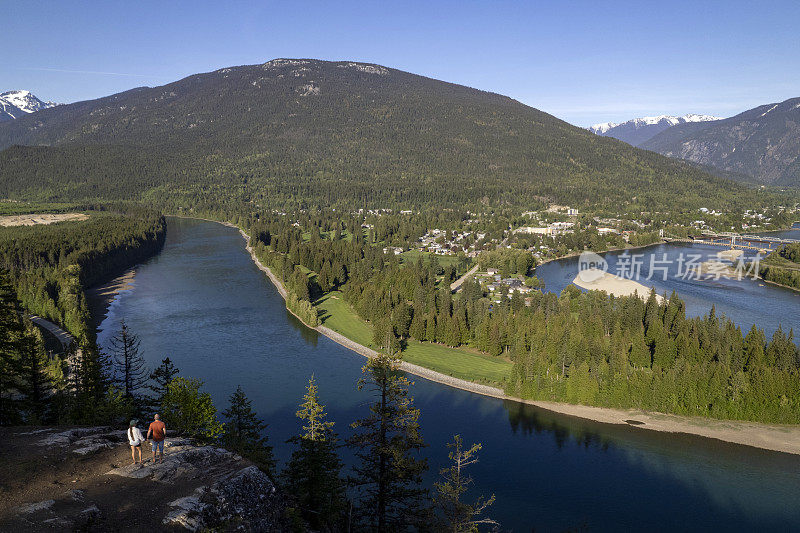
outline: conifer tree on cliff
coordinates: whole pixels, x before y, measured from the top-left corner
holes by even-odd
[[[21,309],[9,277],[5,271],[0,270],[0,425],[19,424],[22,420],[22,408],[19,396],[19,389],[21,385],[23,369],[21,355],[21,350],[25,335],[24,327],[20,314]]]
[[[332,430],[334,423],[326,420],[327,414],[319,400],[317,388],[313,375],[308,384],[304,400],[296,414],[303,422],[301,434],[289,440],[297,446],[283,474],[284,485],[300,515],[313,531],[338,531],[344,529],[345,513],[347,506],[344,484],[340,476],[342,464],[337,453],[337,436]]]
[[[48,360],[42,344],[35,334],[35,327],[27,317],[24,321],[25,325],[25,331],[20,341],[20,353],[22,385],[20,390],[25,400],[25,408],[27,412],[27,424],[42,424],[46,422],[50,405],[49,397],[52,391],[52,384],[46,370]]]
[[[143,358],[140,352],[140,340],[128,327],[123,319],[120,324],[120,329],[110,340],[110,348],[115,368],[115,380],[126,397],[138,401],[139,391],[147,384],[149,375]]]
[[[162,363],[150,375],[151,382],[148,387],[154,395],[153,399],[153,403],[160,406],[167,391],[169,383],[180,373],[168,356],[162,360]]]
[[[420,413],[409,394],[410,381],[398,371],[399,358],[383,355],[369,360],[362,370],[366,376],[357,383],[359,390],[367,389],[377,398],[371,406],[369,415],[351,424],[356,433],[347,440],[360,462],[353,468],[354,474],[350,481],[358,491],[360,497],[355,517],[364,529],[379,532],[403,530],[423,527],[430,516],[430,510],[427,505],[427,491],[420,486],[422,473],[427,469],[427,460],[419,457],[420,452],[425,445],[421,436],[418,420]]]
[[[268,439],[264,434],[266,426],[253,410],[251,402],[239,386],[229,399],[230,407],[222,413],[225,423],[224,432],[222,436],[222,443],[229,449],[251,460],[264,471],[270,474],[274,471],[275,465],[272,448],[268,443]]]
[[[444,529],[453,533],[477,533],[480,525],[493,526],[497,527],[498,523],[490,518],[479,516],[496,501],[494,495],[485,500],[482,496],[472,503],[463,501],[463,497],[469,490],[474,481],[466,472],[467,467],[478,462],[477,454],[482,448],[481,444],[474,444],[470,447],[465,449],[461,435],[455,435],[453,441],[447,445],[451,450],[448,456],[451,461],[450,467],[440,469],[441,480],[434,485],[437,494],[434,498],[434,504],[441,513],[444,520]]]

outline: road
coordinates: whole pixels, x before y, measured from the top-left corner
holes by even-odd
[[[476,265],[467,272],[462,276],[450,285],[451,292],[457,292],[466,279],[477,271],[479,267],[477,263]],[[505,246],[509,239],[513,233],[509,225],[509,234],[503,240],[498,247]]]
[[[477,264],[473,267],[461,277],[452,283],[450,286],[452,292],[457,292],[466,279],[470,276],[474,274],[478,270],[479,266]]]
[[[71,345],[75,342],[74,337],[69,333],[61,328],[57,325],[43,318],[31,314],[30,318],[33,323],[47,330],[55,336],[62,345],[65,351]]]

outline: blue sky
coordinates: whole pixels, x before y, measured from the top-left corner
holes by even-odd
[[[0,32],[0,90],[29,89],[43,99],[67,102],[99,97],[143,85],[156,86],[196,73],[233,65],[260,63],[276,57],[305,57],[372,62],[507,95],[578,125],[624,120],[643,115],[701,113],[729,116],[755,106],[800,95],[800,2],[752,2],[654,1],[616,2],[606,1],[490,2],[453,1],[401,2],[295,1],[291,2],[51,1],[1,1],[3,20]]]

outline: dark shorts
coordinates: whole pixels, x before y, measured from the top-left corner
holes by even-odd
[[[141,443],[139,443],[135,445],[131,445],[131,447],[138,448],[142,447],[141,446]]]

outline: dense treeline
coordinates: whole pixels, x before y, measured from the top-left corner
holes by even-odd
[[[45,423],[49,418],[48,397],[51,393],[51,376],[56,379],[63,377],[58,364],[48,360],[41,335],[36,327],[25,318],[7,272],[0,268],[0,425],[18,424],[24,422],[36,424]]]
[[[259,259],[264,263],[282,280],[287,291],[287,306],[300,318],[309,325],[317,325],[316,312],[310,304],[321,295],[332,290],[365,283],[383,271],[407,271],[400,268],[401,260],[392,253],[384,253],[381,243],[404,243],[424,232],[423,227],[410,225],[405,222],[406,217],[379,217],[365,232],[360,217],[350,217],[341,221],[341,217],[329,218],[322,216],[313,220],[306,219],[311,231],[303,232],[301,224],[293,225],[284,217],[263,218],[256,222],[251,222],[250,228],[254,251]],[[449,280],[456,278],[458,266],[441,267],[434,261],[434,270]]]
[[[646,302],[637,297],[611,298],[596,292],[584,293],[569,287],[558,299],[553,295],[543,295],[522,312],[523,320],[512,330],[514,367],[507,391],[525,398],[617,407],[629,407],[681,414],[785,423],[800,423],[800,353],[791,332],[787,334],[779,328],[768,342],[762,330],[754,327],[745,335],[730,321],[711,312],[704,317],[686,318],[684,303],[675,294],[660,304],[653,292]]]
[[[774,252],[765,260],[759,266],[759,275],[766,280],[800,290],[800,244],[789,244],[783,246]]]
[[[502,277],[508,277],[509,275],[516,274],[527,276],[530,270],[535,266],[535,262],[531,253],[524,250],[509,248],[499,248],[484,252],[478,258],[479,267],[483,270],[490,268],[494,268],[501,272]]]
[[[89,327],[89,317],[83,290],[90,286],[143,260],[157,252],[163,243],[166,229],[164,219],[160,214],[146,209],[131,207],[88,211],[89,220],[43,225],[8,227],[0,228],[0,267],[10,273],[18,296],[27,311],[47,318],[59,324],[75,336],[80,343],[91,342],[95,336]]]

